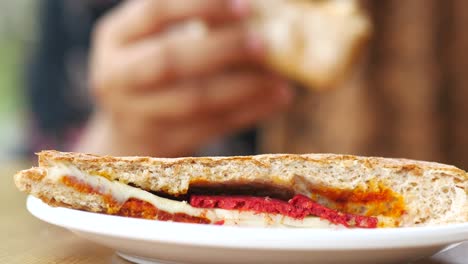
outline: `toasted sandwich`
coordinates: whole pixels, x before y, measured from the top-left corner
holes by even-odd
[[[18,172],[14,178],[17,188],[39,198],[50,205],[119,216],[166,221],[206,224],[275,227],[342,228],[365,228],[400,227],[462,223],[468,221],[468,178],[466,172],[451,166],[435,163],[398,159],[376,158],[326,154],[312,154],[300,155],[280,154],[234,157],[192,157],[171,159],[143,157],[114,157],[52,151],[38,152],[40,166]]]
[[[267,63],[277,72],[310,88],[317,89],[324,89],[334,85],[346,77],[370,36],[371,30],[371,23],[369,18],[360,7],[358,0],[252,0],[253,14],[252,18],[249,22],[249,26],[262,35],[267,45]]]

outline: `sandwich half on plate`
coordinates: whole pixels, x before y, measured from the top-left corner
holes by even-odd
[[[370,228],[418,226],[468,222],[468,181],[466,172],[451,166],[434,163],[397,159],[374,158],[326,154],[315,154],[297,155],[281,154],[235,157],[193,157],[171,159],[143,157],[114,157],[52,151],[41,151],[39,155],[39,166],[18,172],[14,178],[17,188],[39,198],[50,205],[112,215],[166,221],[205,224],[276,227],[344,228]]]

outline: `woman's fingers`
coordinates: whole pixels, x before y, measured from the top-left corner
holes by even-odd
[[[148,118],[155,118],[161,120],[171,120],[174,122],[178,122],[189,119],[191,120],[202,119],[207,116],[219,115],[228,110],[236,109],[241,105],[248,101],[253,103],[262,101],[265,95],[274,94],[278,92],[278,90],[285,89],[286,83],[265,74],[246,72],[239,72],[235,73],[228,73],[216,75],[208,80],[200,81],[193,81],[181,82],[173,86],[169,87],[150,93],[146,93],[123,95],[116,93],[115,96],[121,96],[113,103],[123,109],[127,109],[130,113]]]
[[[229,1],[225,0],[129,0],[122,4],[100,23],[93,39],[93,53],[91,57],[91,86],[96,96],[102,97],[110,93],[121,92],[116,89],[122,89],[127,92],[137,92],[143,90],[154,90],[171,81],[176,81],[181,79],[196,78],[239,65],[249,64],[253,61],[260,61],[263,56],[263,48],[259,37],[247,33],[243,26],[233,23],[210,30],[201,23],[194,22],[188,26],[174,33],[166,32],[155,34],[153,29],[163,25],[168,25],[175,20],[193,16],[213,20],[217,17],[226,20],[247,10],[246,1],[236,0]],[[122,34],[126,40],[125,45],[120,44],[122,36],[115,35]],[[146,36],[137,39],[136,35]]]
[[[104,126],[107,135],[103,141],[113,142],[108,148],[114,145],[142,153],[170,156],[189,154],[211,139],[252,125],[272,112],[287,104],[291,96],[287,84],[257,71],[257,62],[262,60],[264,50],[260,39],[246,32],[244,27],[237,20],[248,13],[248,0],[126,0],[99,23],[93,39],[93,51],[90,63],[90,76],[91,86],[102,114],[110,122],[97,122]],[[240,66],[249,66],[242,71],[238,72]],[[191,21],[188,27],[181,20]]]
[[[114,87],[121,87],[131,89],[130,91],[152,90],[155,86],[168,83],[174,80],[195,78],[224,70],[235,65],[261,61],[263,48],[259,39],[254,34],[249,34],[240,26],[230,26],[199,36],[194,36],[190,34],[182,34],[171,37],[159,37],[149,38],[123,50],[117,55],[120,59],[115,61],[112,65],[108,65],[108,70],[112,75],[115,83]]]
[[[102,28],[107,38],[115,40],[119,43],[123,44],[145,37],[161,30],[169,24],[182,20],[192,18],[199,18],[209,22],[231,21],[246,16],[249,10],[248,1],[244,0],[141,0],[130,0],[121,5],[103,21]]]

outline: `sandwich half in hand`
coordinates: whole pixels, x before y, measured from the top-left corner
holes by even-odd
[[[310,89],[321,90],[332,87],[339,83],[349,75],[357,58],[359,57],[371,35],[371,21],[359,4],[359,0],[249,0],[251,8],[250,16],[245,20],[246,28],[261,36],[265,47],[265,66],[269,69]],[[168,34],[188,34],[194,36],[202,35],[209,31],[210,27],[198,18],[194,20],[182,21],[169,29]]]
[[[168,221],[207,224],[251,226],[376,228],[381,227],[400,227],[468,222],[468,201],[467,197],[468,183],[467,173],[452,166],[426,162],[398,159],[372,158],[343,155],[321,154],[292,155],[281,154],[235,157],[223,157],[179,158],[173,159],[142,157],[114,157],[52,151],[39,152],[39,166],[17,173],[14,178],[19,189],[39,198],[50,205],[113,215]]]

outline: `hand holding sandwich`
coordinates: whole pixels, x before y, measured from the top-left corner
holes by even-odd
[[[94,33],[90,70],[92,92],[95,96],[97,108],[77,149],[83,151],[99,153],[152,155],[157,156],[174,156],[191,154],[210,139],[248,127],[288,104],[292,95],[287,83],[262,71],[260,66],[263,54],[261,39],[246,31],[240,20],[249,13],[248,1],[229,1],[207,0],[168,1],[138,0],[125,2],[105,16],[99,23]],[[173,28],[180,20],[198,18],[210,25],[209,29],[200,29],[194,24],[173,33]]]

